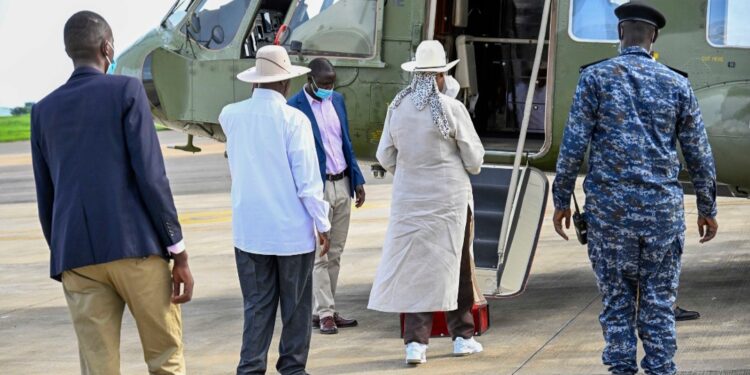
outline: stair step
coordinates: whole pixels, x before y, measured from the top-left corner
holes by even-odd
[[[498,256],[497,252],[507,196],[509,191],[509,186],[512,170],[503,168],[489,168],[485,167],[480,174],[471,177],[474,200],[475,232],[473,245],[476,267],[495,268],[498,262]]]

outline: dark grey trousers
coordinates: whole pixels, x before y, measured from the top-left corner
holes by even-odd
[[[312,274],[315,252],[291,256],[274,256],[251,254],[235,248],[236,263],[244,302],[244,321],[243,340],[237,372],[238,375],[254,374],[265,374],[267,367],[267,355],[273,335],[277,309],[280,303],[281,308],[282,330],[279,348],[279,358],[275,368],[283,375],[293,375],[306,374],[305,370],[311,338],[312,292]]]

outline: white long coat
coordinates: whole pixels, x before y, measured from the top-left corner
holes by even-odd
[[[484,150],[467,110],[459,101],[441,94],[440,98],[451,128],[450,137],[446,140],[433,122],[429,105],[419,112],[409,96],[404,98],[398,107],[388,112],[376,157],[386,170],[394,174],[391,213],[381,260],[371,292],[368,308],[386,312],[416,312],[449,311],[457,309],[457,303],[461,258],[467,220],[467,209],[473,211],[473,197],[468,173],[479,174],[483,162]],[[478,294],[475,281],[475,301],[483,298]]]

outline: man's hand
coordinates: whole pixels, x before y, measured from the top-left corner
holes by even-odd
[[[700,243],[705,243],[711,240],[716,236],[718,229],[718,223],[716,218],[699,217],[697,222],[698,226],[699,233],[701,237]]]
[[[571,210],[570,208],[562,210],[555,209],[553,217],[553,223],[555,230],[561,237],[566,240],[570,240],[563,229],[563,219],[565,219],[565,228],[568,229],[570,228],[571,216]]]
[[[363,185],[359,185],[355,187],[356,198],[356,202],[355,206],[356,208],[360,208],[365,202],[365,196],[366,196],[364,187]]]
[[[321,257],[327,254],[330,248],[330,245],[329,232],[322,233],[318,232],[319,241],[321,249],[320,257],[321,255]]]
[[[182,304],[190,301],[192,297],[194,282],[188,263],[188,256],[187,251],[183,251],[182,253],[173,255],[174,263],[172,273],[173,287],[171,301],[176,304]]]

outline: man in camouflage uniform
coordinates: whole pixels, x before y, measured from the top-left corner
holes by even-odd
[[[567,240],[562,224],[570,225],[570,200],[581,163],[589,146],[588,174],[584,184],[586,194],[585,219],[588,225],[589,254],[604,304],[600,319],[606,344],[602,360],[613,374],[633,374],[638,373],[636,328],[647,354],[641,364],[647,374],[675,374],[677,369],[673,359],[676,349],[676,337],[673,307],[679,279],[685,227],[682,190],[677,178],[681,168],[676,146],[679,141],[697,196],[701,242],[710,241],[717,232],[715,193],[716,188],[714,163],[698,104],[688,80],[670,68],[655,61],[650,54],[650,48],[667,20],[656,10],[640,3],[628,3],[614,10],[620,21],[621,52],[619,56],[587,67],[582,72],[559,154],[553,192],[555,208],[554,223],[556,231]]]

